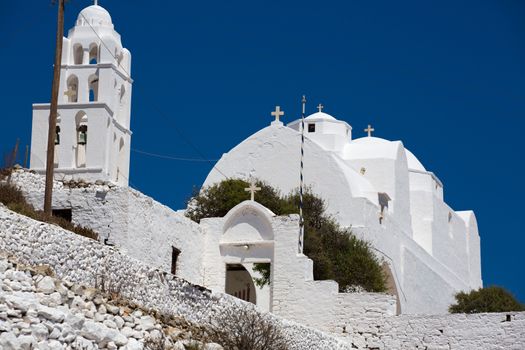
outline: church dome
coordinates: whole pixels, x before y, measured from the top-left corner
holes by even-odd
[[[360,157],[379,158],[384,158],[395,159],[397,156],[397,148],[399,144],[399,141],[391,141],[376,137],[363,137],[352,141],[345,149],[344,152],[348,158],[352,158],[356,156]],[[411,151],[403,147],[406,156],[408,168],[414,170],[426,172],[426,170],[422,164]]]
[[[321,112],[317,112],[305,118],[305,120],[320,120],[318,119],[325,120],[335,120],[337,119],[327,113]]]
[[[413,153],[407,149],[405,149],[406,156],[407,158],[408,168],[411,169],[426,172],[426,169]]]
[[[112,25],[112,20],[109,12],[102,7],[97,5],[93,5],[83,9],[79,14],[77,20],[77,26],[84,26],[88,25],[99,26],[105,26]]]

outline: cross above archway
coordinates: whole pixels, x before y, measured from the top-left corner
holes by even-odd
[[[255,194],[256,192],[261,190],[261,188],[256,186],[255,180],[254,179],[250,179],[250,185],[249,187],[244,189],[245,191],[250,192],[251,196],[251,201],[254,201]]]
[[[369,124],[367,128],[363,130],[368,133],[368,137],[371,137],[372,136],[372,132],[376,130]]]
[[[280,120],[279,118],[284,115],[284,111],[282,111],[280,110],[280,106],[276,106],[274,111],[271,112],[271,115],[275,117],[275,122],[280,122]]]

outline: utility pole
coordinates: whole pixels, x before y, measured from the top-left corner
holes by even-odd
[[[55,137],[58,105],[58,94],[60,79],[61,61],[63,37],[64,15],[64,0],[58,0],[58,15],[57,22],[56,45],[51,100],[50,107],[47,154],[46,175],[44,206],[44,213],[47,217],[52,215],[52,194],[53,188],[54,166]]]

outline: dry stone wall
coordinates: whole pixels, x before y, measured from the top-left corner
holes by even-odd
[[[72,209],[72,222],[78,225],[91,228],[98,233],[101,241],[108,239],[108,243],[113,244],[130,256],[165,271],[170,271],[172,259],[172,246],[180,251],[177,263],[177,275],[195,284],[203,285],[201,248],[204,244],[204,233],[199,225],[185,217],[183,213],[174,211],[151,198],[131,188],[118,186],[108,182],[87,183],[83,181],[54,181],[53,209]],[[43,204],[45,177],[23,169],[18,169],[11,175],[11,182],[19,187],[30,204],[40,210]]]
[[[161,320],[145,311],[93,288],[87,288],[47,276],[49,270],[19,266],[0,256],[0,349],[5,350],[55,350],[72,349],[94,350],[98,349],[123,350],[141,350],[153,344],[165,345],[167,349],[182,350],[191,345],[206,350],[223,350],[219,344],[198,340],[204,335],[196,327],[177,319]]]
[[[344,335],[359,349],[381,350],[400,349],[455,350],[525,350],[525,312],[514,312],[512,313],[454,314],[446,315],[405,315],[372,319],[366,318],[355,318],[347,322]]]
[[[251,308],[250,304],[245,303],[233,297],[220,293],[215,293],[154,268],[126,255],[111,247],[105,246],[96,241],[75,235],[56,226],[38,222],[10,211],[0,204],[0,250],[12,255],[20,262],[30,265],[49,265],[61,279],[91,287],[102,287],[106,290],[117,292],[125,298],[145,308],[156,310],[164,314],[181,316],[193,323],[204,324],[210,320],[219,318],[224,311],[234,308]],[[268,315],[282,330],[290,346],[290,350],[309,349],[352,349],[351,345],[321,332],[274,316]]]

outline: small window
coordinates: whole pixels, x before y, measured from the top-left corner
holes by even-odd
[[[315,123],[312,123],[308,124],[308,132],[311,133],[315,132]]]
[[[69,222],[72,222],[72,209],[70,208],[68,209],[53,209],[52,212],[52,216],[61,218]]]
[[[174,276],[175,275],[177,271],[177,264],[178,258],[181,252],[180,250],[175,247],[172,247],[172,255],[171,272]]]

